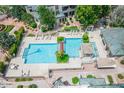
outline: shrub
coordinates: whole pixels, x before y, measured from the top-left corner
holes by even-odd
[[[48,31],[48,27],[44,25],[44,26],[41,27],[41,31],[43,32],[47,32]]]
[[[5,68],[5,66],[4,62],[0,62],[0,72],[3,73]]]
[[[121,60],[120,64],[121,63],[123,66],[124,64],[124,60]]]
[[[75,84],[79,83],[79,78],[77,77],[73,77],[72,79],[72,83]]]
[[[124,76],[121,74],[119,74],[117,75],[119,79],[124,79]]]
[[[63,41],[64,41],[64,37],[57,37],[57,42],[59,43]]]
[[[34,22],[30,23],[32,24],[28,24],[33,28],[36,28],[37,26],[38,25]]]
[[[31,84],[30,86],[29,84],[29,88],[35,88],[39,87],[35,84]]]
[[[84,43],[89,43],[89,38],[88,33],[84,33],[82,38]]]
[[[25,86],[22,85],[18,85],[17,88],[23,88]]]
[[[97,78],[95,76],[91,75],[87,75],[87,78]]]
[[[61,52],[57,52],[56,55],[58,64],[59,63],[67,63],[69,60],[69,56],[62,51]]]
[[[110,85],[114,84],[113,83],[113,79],[111,75],[108,75],[107,77],[109,81]]]

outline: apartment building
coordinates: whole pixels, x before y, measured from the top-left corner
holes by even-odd
[[[75,11],[76,5],[47,5],[47,8],[53,11],[57,19],[57,24],[59,24],[64,21],[66,17],[72,17],[73,16]],[[26,8],[27,12],[31,13],[35,18],[38,22],[39,16],[36,11],[38,6],[34,5],[27,5]]]

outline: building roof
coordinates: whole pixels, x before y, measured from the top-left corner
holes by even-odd
[[[92,86],[105,85],[106,85],[106,83],[104,79],[102,78],[81,78],[80,81],[80,85],[85,85]]]
[[[109,29],[105,29],[101,31],[102,35],[104,39],[104,41],[107,45],[110,51],[112,57],[113,56],[124,56],[124,28],[113,28]]]
[[[87,54],[93,54],[93,49],[91,44],[90,43],[86,43],[82,45],[81,48],[82,51],[84,55]]]
[[[115,62],[114,60],[107,58],[100,58],[98,59],[97,60],[97,64],[98,68],[109,67],[116,67]]]

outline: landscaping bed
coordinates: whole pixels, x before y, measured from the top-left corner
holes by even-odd
[[[112,85],[114,83],[113,79],[111,75],[107,75],[108,80],[110,85]]]
[[[16,43],[15,43],[10,47],[9,51],[10,55],[14,55],[14,57],[17,53],[17,51],[21,43],[23,36],[24,32],[24,28],[22,26],[19,30],[14,33],[16,37]]]
[[[14,27],[13,25],[5,25],[1,24],[0,27],[0,31],[10,32]]]
[[[65,28],[64,26],[64,31],[79,31],[78,27],[76,26],[66,26]]]
[[[116,73],[116,78],[118,83],[123,83],[124,81],[124,73],[118,73],[117,75]]]

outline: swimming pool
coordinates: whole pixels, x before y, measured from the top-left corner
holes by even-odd
[[[82,43],[83,43],[81,38],[66,38],[65,41],[65,51],[69,56],[70,57],[79,57],[79,50]]]
[[[58,49],[58,44],[56,43],[49,43],[45,44],[29,44],[29,47],[24,50],[22,58],[24,59],[25,63],[25,64],[29,64],[42,63],[57,63],[56,54],[55,54]],[[68,54],[70,58],[74,58],[79,57],[79,52],[81,44],[83,44],[82,39],[80,38],[65,38],[64,43],[64,47],[65,53],[67,53]],[[91,42],[94,52],[93,51],[94,57],[98,56],[97,48],[96,47],[95,42]]]
[[[59,46],[55,43],[51,44],[30,44],[29,47],[24,50],[23,57],[25,59],[25,63],[28,64],[32,64],[35,63],[33,64],[38,63],[56,63],[57,62],[56,59],[56,55],[55,54],[57,50],[57,46]]]

